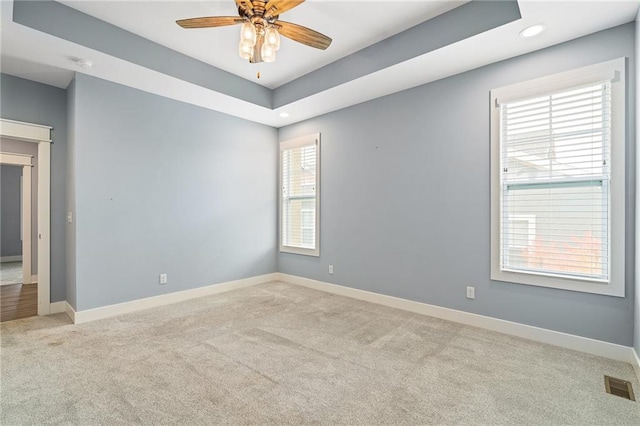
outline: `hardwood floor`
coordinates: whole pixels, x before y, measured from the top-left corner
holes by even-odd
[[[0,286],[0,322],[3,322],[37,315],[37,304],[38,300],[37,293],[37,283],[32,284],[17,284]]]

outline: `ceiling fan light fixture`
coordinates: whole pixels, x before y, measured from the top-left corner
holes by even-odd
[[[253,54],[253,46],[248,43],[246,43],[244,39],[239,42],[239,56],[244,59],[246,60],[250,60]]]
[[[239,56],[254,64],[265,62],[275,62],[276,54],[280,47],[280,35],[289,39],[317,49],[325,50],[331,45],[332,39],[312,29],[297,24],[278,20],[281,14],[303,3],[305,0],[235,0],[239,16],[204,16],[177,20],[176,24],[185,29],[208,28],[240,25],[240,41],[238,49]]]
[[[255,27],[252,23],[248,22],[244,22],[241,27],[241,42],[246,42],[251,46],[255,46],[257,39],[257,33]]]
[[[250,41],[252,40],[242,39],[244,40],[240,40],[240,43],[250,49],[251,49],[256,45]]]
[[[276,51],[270,47],[270,46],[265,43],[262,47],[261,52],[261,56],[263,61],[267,63],[271,63],[275,61],[276,57]]]
[[[280,46],[280,36],[276,28],[275,27],[271,27],[266,30],[265,38],[265,42],[271,49],[275,51],[279,50]]]

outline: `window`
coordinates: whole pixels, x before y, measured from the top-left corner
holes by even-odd
[[[280,251],[308,255],[319,256],[319,168],[320,134],[315,134],[301,138],[280,143]]]
[[[625,59],[622,58],[492,91],[492,222],[491,278],[496,280],[624,297],[625,151]]]

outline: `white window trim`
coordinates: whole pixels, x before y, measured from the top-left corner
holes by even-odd
[[[620,297],[625,297],[625,165],[626,133],[625,113],[626,105],[626,83],[625,79],[626,57],[613,60],[496,89],[491,91],[491,280],[523,284]],[[500,132],[500,103],[561,90],[567,88],[607,80],[611,80],[611,187],[610,226],[610,250],[611,258],[609,282],[597,282],[565,277],[524,273],[501,270],[500,264],[501,252],[500,231],[501,227],[501,177]]]
[[[320,196],[321,152],[321,142],[320,133],[317,133],[294,139],[280,142],[279,157],[278,168],[279,166],[279,194],[278,198],[279,204],[278,209],[279,213],[278,228],[279,248],[280,252],[297,254],[320,257]],[[282,151],[298,147],[311,145],[316,144],[316,195],[315,199],[316,203],[315,231],[315,249],[308,249],[304,248],[287,246],[283,245],[282,230],[283,226],[282,197],[283,178],[282,161]]]

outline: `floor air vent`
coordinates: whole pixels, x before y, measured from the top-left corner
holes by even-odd
[[[635,399],[631,383],[627,381],[604,375],[605,381],[606,392],[610,394],[622,397],[630,400],[635,401]]]

